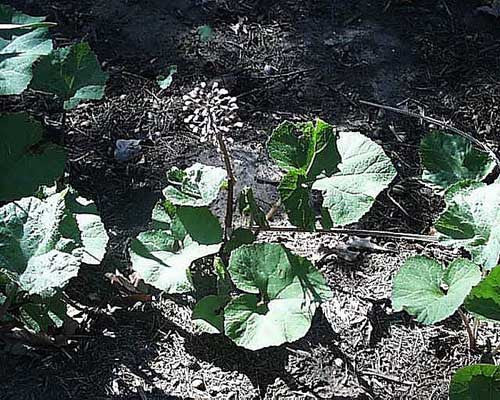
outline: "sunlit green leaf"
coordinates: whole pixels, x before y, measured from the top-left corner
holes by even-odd
[[[334,225],[344,225],[356,222],[371,208],[376,198],[392,181],[396,175],[396,171],[391,162],[380,146],[368,138],[356,132],[342,132],[337,142],[338,149],[341,157],[341,162],[338,166],[339,171],[328,177],[316,180],[313,185],[312,189],[323,191],[323,207],[327,209]]]
[[[174,205],[179,206],[187,206],[198,207],[209,206],[217,197],[223,183],[226,178],[226,172],[223,168],[208,166],[197,163],[183,171],[175,167],[167,173],[170,185],[164,189],[163,193],[166,199]]]
[[[441,321],[455,313],[462,304],[473,286],[481,280],[481,273],[478,266],[465,259],[456,259],[445,269],[435,260],[421,256],[415,256],[408,259],[393,279],[392,302],[395,312],[405,310],[410,314],[416,316],[417,320],[425,324],[432,324]]]
[[[441,235],[441,240],[447,245],[457,247],[463,247],[471,253],[475,262],[489,269],[497,265],[500,253],[500,183],[488,185],[473,182],[459,182],[448,189],[445,195],[446,209],[436,222],[435,228]]]
[[[249,349],[255,350],[297,340],[305,335],[309,329],[318,303],[331,297],[331,292],[320,272],[306,259],[294,255],[282,245],[274,244],[254,244],[243,246],[233,251],[228,267],[232,280],[238,289],[253,294],[241,294],[226,305],[224,312],[224,328],[226,335],[239,345]]]

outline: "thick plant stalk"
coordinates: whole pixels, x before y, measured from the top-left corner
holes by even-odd
[[[500,159],[492,149],[484,143],[477,139],[472,135],[446,123],[443,121],[434,118],[393,107],[382,105],[364,100],[360,100],[360,103],[370,106],[401,114],[402,115],[424,120],[437,125],[456,134],[465,138],[479,147],[489,154],[496,163],[500,169]]]
[[[363,237],[380,237],[396,239],[401,239],[428,242],[438,242],[439,240],[436,236],[428,235],[423,235],[408,233],[404,233],[385,231],[372,230],[354,229],[335,228],[327,229],[316,229],[315,231],[311,231],[295,227],[266,227],[252,226],[252,230],[259,231],[281,232],[302,233],[311,233],[330,234],[334,233],[351,235]]]
[[[227,191],[228,191],[226,207],[225,223],[224,236],[225,241],[227,241],[231,234],[233,222],[233,211],[234,193],[235,179],[230,156],[222,134],[221,132],[217,132],[216,135],[217,140],[222,156],[228,176],[228,186]]]

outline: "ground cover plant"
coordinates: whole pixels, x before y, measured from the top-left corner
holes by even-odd
[[[499,353],[500,193],[498,142],[481,139],[425,114],[356,99],[354,107],[369,106],[373,111],[404,113],[424,136],[416,138],[404,158],[377,136],[376,130],[344,124],[339,118],[312,110],[301,116],[278,112],[265,122],[261,158],[256,159],[252,137],[249,152],[241,152],[253,117],[247,113],[246,90],[239,92],[227,75],[210,80],[187,71],[184,60],[167,59],[145,79],[131,72],[117,74],[114,63],[104,72],[89,43],[60,37],[59,27],[41,17],[33,17],[8,6],[0,6],[0,94],[7,96],[0,117],[0,305],[0,340],[6,363],[39,354],[60,354],[72,363],[102,338],[107,342],[91,357],[102,361],[111,350],[114,362],[99,362],[80,382],[123,374],[95,397],[144,398],[175,395],[208,398],[411,398],[496,399],[500,392],[500,375],[495,362]],[[435,388],[421,396],[411,374],[398,375],[406,345],[402,337],[388,359],[378,353],[394,332],[416,332],[410,355],[418,365],[422,352],[435,364],[422,382]],[[209,48],[218,52],[221,41],[216,21],[200,20],[189,34],[199,56]],[[217,369],[211,377],[242,370],[261,391],[245,394],[245,383],[230,391],[204,378],[207,363]],[[108,77],[112,83],[108,90],[115,94],[118,75],[141,81],[141,95],[120,94],[115,97],[119,111],[104,96]],[[407,205],[408,187],[416,184],[429,200],[430,216],[425,222]],[[161,349],[172,359],[143,373],[126,366]],[[265,63],[254,81],[296,77]],[[43,394],[57,398],[80,396],[87,391],[81,383],[58,394]],[[242,17],[229,30],[243,36],[256,27]],[[380,277],[370,277],[364,261],[373,254],[378,257]],[[365,283],[383,281],[392,293],[355,281],[351,287],[345,286],[345,274]],[[159,382],[178,368],[188,375],[160,389]],[[1,381],[20,381],[16,371],[0,368]],[[407,144],[393,125],[388,126],[399,150]],[[289,357],[297,360],[286,373],[272,371]],[[196,149],[192,156],[178,156],[183,140]],[[74,149],[91,138],[98,143],[77,154]],[[116,208],[116,198],[129,196],[128,209]],[[154,189],[151,197],[141,181],[141,169]],[[417,344],[433,331],[431,350]],[[131,375],[136,381],[133,392],[121,390]],[[195,361],[172,363],[188,350]],[[406,229],[399,222],[404,218],[422,229]],[[153,171],[150,167],[150,153],[162,160]],[[345,331],[362,332],[368,326],[368,333],[346,339]],[[264,176],[254,177],[261,163],[266,166]],[[162,136],[171,130],[175,134],[160,146]],[[451,353],[457,362],[439,364],[438,359],[448,360]],[[296,374],[305,365],[314,373]],[[392,240],[403,245],[379,245]]]

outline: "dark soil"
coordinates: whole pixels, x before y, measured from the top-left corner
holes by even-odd
[[[271,167],[263,148],[271,129],[284,120],[303,121],[320,117],[344,130],[358,130],[380,143],[394,162],[399,174],[394,187],[379,197],[372,211],[355,227],[427,234],[442,205],[438,197],[416,179],[420,171],[418,143],[429,127],[419,122],[359,105],[360,98],[435,116],[466,130],[498,151],[500,140],[500,20],[474,12],[480,2],[452,0],[435,1],[331,0],[282,1],[264,0],[78,0],[9,0],[3,1],[31,15],[45,15],[60,25],[53,31],[58,47],[83,39],[89,41],[110,77],[104,101],[82,105],[67,115],[66,124],[50,100],[36,93],[0,100],[0,110],[26,110],[43,118],[53,137],[67,146],[69,180],[81,193],[96,201],[111,238],[108,254],[100,269],[87,268],[68,290],[69,296],[87,307],[88,327],[65,351],[39,350],[17,355],[0,351],[0,400],[111,399],[115,400],[190,399],[446,399],[449,379],[455,369],[482,359],[489,343],[500,344],[500,331],[485,323],[479,330],[480,351],[470,353],[461,320],[455,317],[435,326],[421,326],[404,313],[394,313],[390,307],[391,278],[409,255],[426,253],[446,262],[458,254],[431,244],[378,241],[392,252],[363,254],[356,263],[334,260],[320,266],[336,295],[317,315],[308,336],[291,345],[254,352],[242,350],[223,337],[196,333],[190,321],[191,297],[163,297],[157,302],[133,308],[106,305],[115,292],[104,277],[104,271],[128,270],[126,247],[129,239],[148,224],[152,208],[165,184],[165,171],[175,165],[183,168],[197,161],[223,165],[211,146],[202,146],[183,124],[181,97],[201,81],[220,80],[238,100],[244,128],[234,134],[233,154],[240,183],[255,186],[261,204],[267,209],[276,198],[277,171]],[[348,238],[337,235],[262,235],[262,239],[282,242],[300,254],[313,259],[320,245],[333,245]],[[142,155],[126,164],[113,160],[114,141],[131,138],[144,140]],[[179,69],[172,86],[161,92],[154,79],[174,63]],[[200,41],[196,29],[206,23],[214,29],[215,37],[208,44]]]

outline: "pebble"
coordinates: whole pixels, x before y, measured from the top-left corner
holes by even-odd
[[[334,361],[335,365],[340,368],[340,366],[341,368],[343,364],[343,360],[340,358],[336,358]]]
[[[87,120],[85,121],[84,121],[79,125],[82,127],[89,127],[91,124],[91,122]]]
[[[200,379],[194,379],[192,382],[192,387],[198,390],[204,390],[205,388],[204,382]]]
[[[128,97],[127,96],[126,94],[123,94],[119,96],[119,99],[123,101],[124,100]]]

